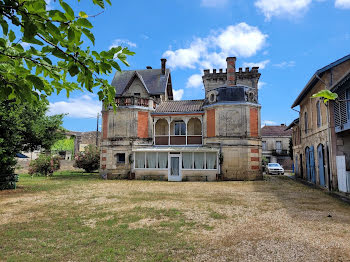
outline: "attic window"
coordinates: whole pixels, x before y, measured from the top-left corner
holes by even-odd
[[[134,93],[134,96],[140,96],[140,93]]]

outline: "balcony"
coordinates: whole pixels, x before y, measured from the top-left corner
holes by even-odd
[[[275,156],[289,156],[289,154],[288,150],[276,149],[277,150],[272,150],[272,155]]]
[[[159,119],[155,122],[154,131],[155,129],[154,142],[155,145],[202,145],[202,125],[201,121],[197,118],[193,118],[189,119],[189,120],[185,118],[184,120],[179,119],[171,121],[171,123],[169,119]]]
[[[156,107],[156,103],[151,99],[138,97],[132,96],[128,97],[119,97],[115,99],[116,105],[117,106],[134,106],[147,107],[151,107],[155,108]]]
[[[202,143],[202,136],[200,135],[196,135],[182,136],[178,135],[170,136],[170,137],[167,135],[158,135],[160,136],[155,136],[155,145],[201,145]]]

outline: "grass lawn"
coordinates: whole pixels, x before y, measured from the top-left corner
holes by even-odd
[[[185,261],[350,261],[350,206],[318,190],[312,189],[284,177],[265,177],[265,181],[243,182],[186,182],[178,183],[147,181],[106,181],[99,179],[98,174],[66,173],[56,173],[53,178],[33,177],[21,174],[17,190],[0,191],[0,261]]]

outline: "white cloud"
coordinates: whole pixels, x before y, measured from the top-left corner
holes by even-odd
[[[53,5],[52,1],[53,2],[52,0],[45,0],[46,4],[46,8],[48,9],[52,9],[53,8],[52,3]]]
[[[66,101],[61,101],[50,103],[48,115],[61,114],[68,114],[68,117],[75,118],[89,118],[96,117],[98,112],[100,112],[102,108],[101,102],[98,100],[93,98],[92,95],[84,95],[78,98],[71,98]]]
[[[265,120],[263,121],[262,121],[261,125],[262,127],[266,125],[276,125],[278,124],[274,121],[269,120]]]
[[[174,100],[181,100],[184,93],[184,90],[182,89],[178,89],[180,90],[173,90]]]
[[[201,0],[201,6],[206,7],[221,7],[226,6],[226,4],[230,1],[226,0]]]
[[[202,75],[200,74],[195,74],[193,75],[192,75],[188,78],[186,86],[188,88],[196,88],[201,86],[203,82],[202,81]]]
[[[284,61],[282,62],[277,64],[273,64],[273,66],[281,68],[294,67],[296,65],[295,61]]]
[[[337,8],[346,9],[350,9],[350,0],[336,0],[335,3],[335,7]]]
[[[267,84],[265,83],[267,82],[260,81],[258,83],[258,89],[260,89]]]
[[[253,63],[255,62],[245,62],[243,63],[243,67],[259,67],[259,69],[264,69],[266,66],[270,61],[271,60],[264,60],[264,61]]]
[[[308,8],[312,1],[313,0],[257,0],[256,2],[255,0],[255,5],[265,16],[267,20],[269,20],[274,16],[298,16],[302,14],[307,11]]]
[[[195,68],[195,64],[198,63],[201,56],[206,50],[207,49],[205,41],[199,38],[196,38],[191,44],[189,48],[183,49],[178,49],[174,51],[168,50],[162,55],[168,59],[168,65],[172,68],[177,68],[175,67],[184,68]]]
[[[167,58],[169,67],[173,68],[188,68],[193,69],[197,68],[201,69],[206,68],[220,67],[222,68],[226,67],[226,57],[230,56],[249,57],[255,55],[258,51],[262,49],[266,42],[268,36],[260,31],[257,27],[251,26],[245,23],[241,23],[229,26],[224,29],[220,29],[216,31],[212,31],[207,37],[201,38],[195,38],[190,44],[188,48],[182,48],[175,50],[168,50],[162,55]]]
[[[126,39],[115,39],[112,44],[111,44],[109,48],[120,46],[126,46],[133,47],[137,47],[137,44]]]
[[[150,37],[148,35],[142,34],[141,33],[141,38],[145,40],[148,40]]]

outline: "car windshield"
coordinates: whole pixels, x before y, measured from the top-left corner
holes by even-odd
[[[271,167],[279,167],[281,166],[277,163],[269,163],[268,166]]]

